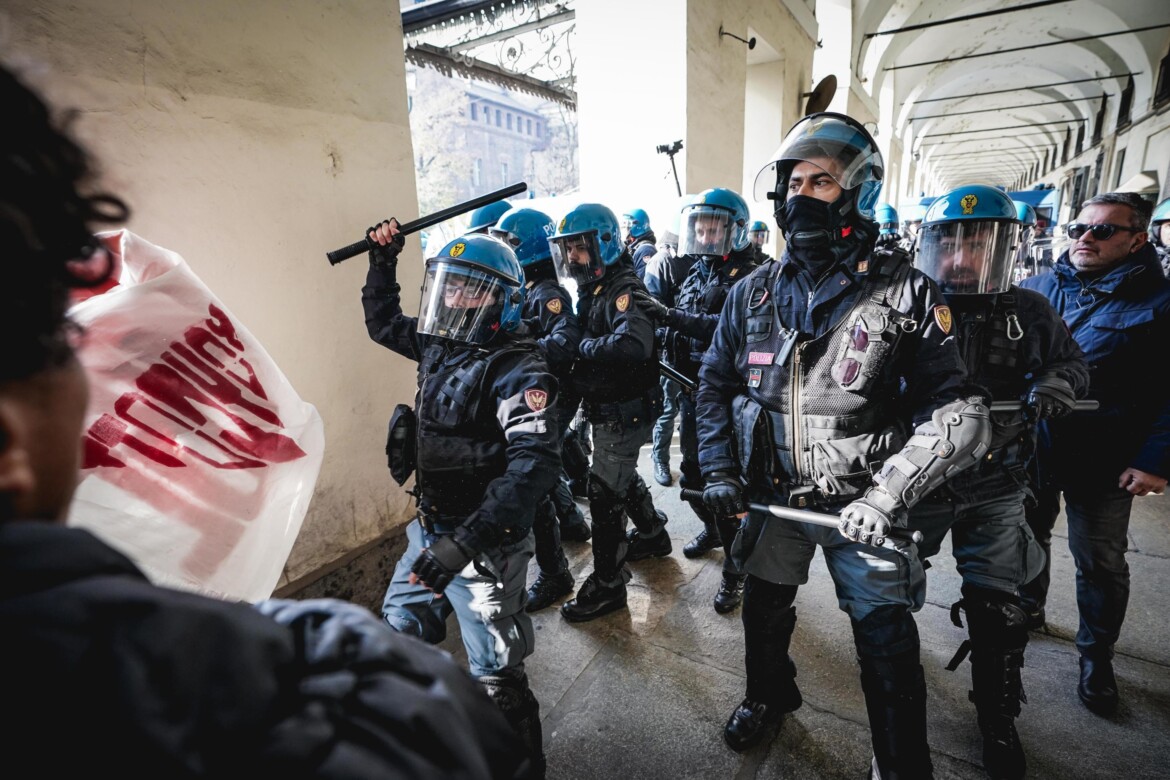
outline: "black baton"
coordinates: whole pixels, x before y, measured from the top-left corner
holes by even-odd
[[[441,210],[400,225],[399,232],[403,235],[408,235],[438,223],[488,204],[501,200],[525,191],[528,187],[524,181],[514,184]],[[345,260],[366,252],[373,248],[367,236],[360,241],[326,253],[331,265],[335,265]]]
[[[995,412],[1002,412],[1019,411],[1024,405],[1025,401],[996,401],[989,404],[990,411]],[[1099,402],[1095,400],[1078,400],[1073,406],[1073,411],[1090,411],[1099,409]]]
[[[839,529],[842,519],[837,515],[793,508],[784,506],[758,503],[746,503],[746,506],[753,511],[767,514],[778,518],[809,523],[831,528]],[[924,537],[920,531],[897,527],[891,527],[890,532],[885,536],[904,542],[920,543]],[[679,490],[683,500],[697,500],[702,501],[703,491],[684,488]]]
[[[681,385],[686,392],[693,395],[697,388],[697,382],[696,382],[680,372],[667,362],[660,360],[659,365],[660,373],[664,376]]]

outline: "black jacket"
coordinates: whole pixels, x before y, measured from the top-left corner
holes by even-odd
[[[529,776],[523,746],[494,704],[449,655],[418,640],[395,633],[365,609],[340,601],[262,602],[258,608],[152,585],[130,560],[85,530],[35,521],[0,523],[0,620],[5,628],[0,650],[0,686],[9,714],[3,740],[6,760],[29,776],[52,778],[84,777],[97,772],[120,778],[404,778],[476,778]]]

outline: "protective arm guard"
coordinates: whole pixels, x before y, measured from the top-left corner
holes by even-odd
[[[931,422],[920,425],[902,450],[887,459],[882,469],[874,478],[874,485],[861,497],[844,508],[841,513],[840,533],[848,539],[876,546],[882,546],[892,526],[906,527],[908,510],[940,484],[981,459],[988,449],[991,436],[990,409],[977,398],[954,401],[936,410]]]
[[[902,517],[904,525],[904,514],[931,491],[956,474],[978,462],[988,451],[992,430],[989,407],[978,397],[955,400],[939,408],[932,414],[932,420],[919,426],[903,448],[888,459],[874,478],[875,486],[866,492],[866,498],[876,491],[880,497],[875,497],[882,507]]]

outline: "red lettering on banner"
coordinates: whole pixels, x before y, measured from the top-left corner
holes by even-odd
[[[268,397],[250,363],[243,358],[243,345],[226,313],[210,304],[210,317],[200,325],[186,329],[184,343],[176,341],[134,381],[139,392],[126,392],[114,402],[113,415],[105,413],[86,432],[83,468],[125,468],[126,460],[114,451],[126,447],[162,467],[175,468],[201,462],[218,469],[251,469],[302,458],[305,454],[292,438],[266,426],[284,427],[279,417],[266,401]],[[237,363],[245,370],[239,374],[229,369]]]

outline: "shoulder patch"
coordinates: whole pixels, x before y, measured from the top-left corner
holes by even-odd
[[[553,298],[547,302],[546,307],[548,310],[554,314],[559,314],[562,310],[562,301],[558,298]]]
[[[533,388],[525,391],[524,396],[527,406],[533,411],[541,411],[546,407],[548,400],[548,393],[544,390]]]
[[[630,293],[626,293],[621,295],[616,299],[615,304],[616,309],[620,312],[625,312],[628,308],[630,304]]]
[[[937,324],[944,334],[950,334],[953,322],[953,317],[949,306],[943,305],[936,305],[933,311],[934,317]]]

